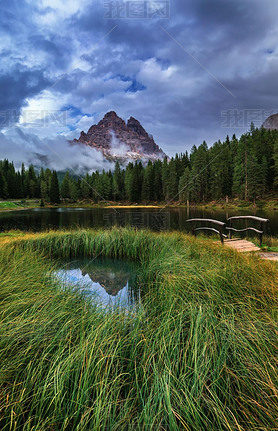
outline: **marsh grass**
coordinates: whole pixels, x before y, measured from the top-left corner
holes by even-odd
[[[278,269],[275,263],[262,261],[257,256],[243,256],[220,245],[176,233],[158,234],[142,231],[112,229],[108,231],[92,231],[54,232],[7,237],[0,249],[0,293],[1,305],[0,426],[1,430],[194,430],[202,431],[223,430],[277,430],[278,381],[277,354],[277,281]],[[135,315],[122,312],[107,314],[70,289],[65,292],[51,276],[58,258],[101,256],[134,260],[140,263],[140,282],[144,305]]]

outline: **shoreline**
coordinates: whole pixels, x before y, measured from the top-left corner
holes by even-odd
[[[48,204],[43,207],[39,205],[33,205],[30,201],[30,206],[9,208],[5,208],[1,207],[1,203],[15,203],[12,201],[4,201],[0,202],[0,213],[36,209],[68,208],[71,209],[77,208],[88,209],[151,209],[160,209],[164,208],[198,210],[219,211],[231,210],[244,211],[258,211],[262,210],[267,211],[278,211],[278,200],[272,199],[270,200],[260,201],[255,205],[251,202],[240,201],[236,202],[214,202],[202,203],[194,205],[190,205],[174,203],[170,204],[164,203],[143,205],[145,204],[136,204],[120,203],[118,204],[114,202],[110,204],[108,203],[103,204],[97,203],[89,203],[80,202],[71,204],[69,203],[62,203],[58,205],[54,205]]]

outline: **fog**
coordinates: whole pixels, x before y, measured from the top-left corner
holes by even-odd
[[[60,171],[69,170],[73,173],[80,174],[87,172],[91,172],[104,169],[107,170],[114,168],[114,163],[110,162],[104,158],[101,152],[83,144],[69,142],[65,137],[61,136],[49,139],[39,139],[36,135],[24,132],[19,128],[14,128],[13,130],[9,129],[9,133],[0,133],[0,160],[6,158],[10,161],[13,161],[16,169],[20,169],[22,162],[27,166],[31,164],[38,168],[42,167]],[[121,147],[119,151],[123,151]]]

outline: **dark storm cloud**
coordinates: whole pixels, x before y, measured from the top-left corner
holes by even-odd
[[[10,126],[17,121],[20,115],[21,108],[24,106],[26,98],[38,94],[44,88],[51,83],[45,78],[43,71],[37,70],[23,69],[20,65],[16,65],[10,72],[0,75],[0,92],[1,96],[0,101],[0,128]]]
[[[238,127],[231,121],[228,128],[222,115],[229,111],[278,109],[276,98],[278,87],[277,17],[278,7],[276,0],[247,0],[243,2],[238,0],[180,0],[170,1],[170,19],[105,19],[105,2],[46,0],[22,2],[12,0],[4,3],[0,14],[1,36],[4,45],[1,52],[0,87],[1,95],[0,110],[20,110],[26,106],[54,107],[61,110],[66,106],[75,106],[70,116],[72,123],[55,133],[68,133],[76,129],[77,136],[82,128],[88,128],[91,114],[98,120],[109,110],[114,109],[125,119],[131,115],[139,119],[147,130],[153,134],[158,144],[170,154],[187,149],[192,145],[201,143],[205,139],[210,144],[219,138],[224,139],[227,133],[241,133],[248,128],[248,124]],[[35,131],[40,136],[40,129]]]
[[[8,1],[1,1],[0,6],[1,6],[0,21],[0,34],[4,34],[6,33],[15,36],[15,35],[25,33],[27,29],[27,26],[33,26],[32,13],[32,9],[25,0],[17,1],[19,0],[10,0]]]
[[[23,0],[19,2],[15,0],[11,0],[7,2],[1,2],[0,19],[0,32],[2,43],[1,42],[0,61],[1,66],[0,69],[0,128],[10,126],[18,120],[22,107],[26,105],[26,99],[37,95],[45,88],[50,85],[51,81],[47,76],[43,67],[39,67],[36,63],[26,61],[30,55],[36,57],[37,54],[32,50],[32,45],[28,43],[29,35],[36,31],[36,26],[33,20],[33,13],[37,10],[35,6],[31,7],[28,3]]]
[[[30,48],[36,51],[40,51],[46,54],[49,63],[53,65],[53,64],[57,67],[63,67],[67,66],[68,60],[69,51],[67,46],[68,42],[67,38],[58,37],[52,34],[48,35],[47,40],[44,35],[37,34],[29,37]]]

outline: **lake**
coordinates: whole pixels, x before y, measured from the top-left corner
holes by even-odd
[[[130,226],[140,228],[148,228],[155,231],[159,231],[178,230],[188,232],[190,227],[186,220],[193,217],[208,218],[213,218],[225,222],[227,218],[236,215],[256,215],[260,217],[269,218],[270,222],[266,227],[266,233],[273,236],[278,236],[278,211],[253,210],[214,210],[187,208],[168,208],[162,209],[146,208],[129,208],[131,209],[119,208],[114,209],[108,208],[38,208],[35,209],[5,212],[0,213],[0,231],[4,231],[18,229],[25,231],[31,231],[38,232],[50,229],[94,228],[105,228],[113,226]]]

